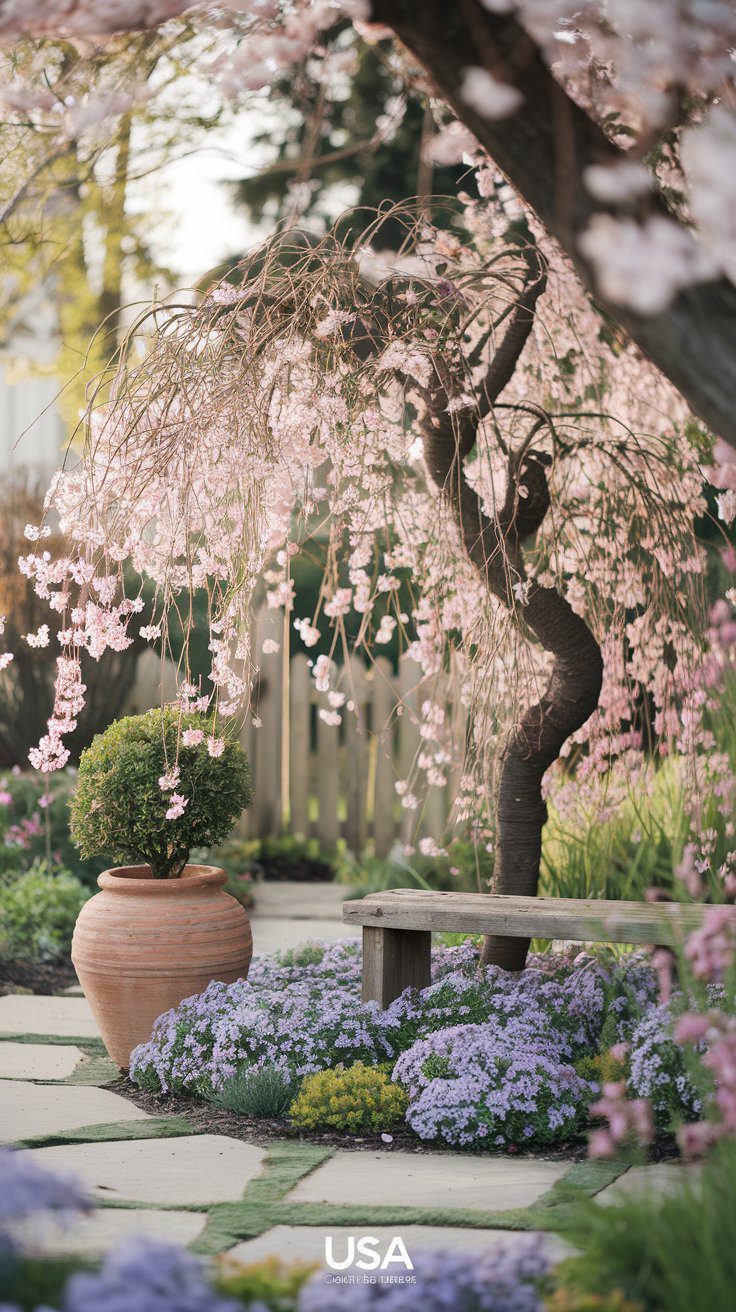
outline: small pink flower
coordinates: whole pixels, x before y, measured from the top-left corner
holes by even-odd
[[[224,751],[225,743],[224,738],[218,738],[211,735],[207,740],[207,746],[208,754],[215,759],[221,757]]]
[[[172,793],[170,800],[170,805],[166,812],[166,819],[173,820],[182,816],[188,803],[188,799],[182,795],[177,793]]]
[[[597,1129],[592,1132],[589,1137],[589,1156],[596,1158],[609,1158],[613,1156],[615,1147],[613,1139],[607,1130],[603,1129]]]
[[[158,780],[159,786],[162,791],[170,791],[176,788],[180,781],[180,770],[178,766],[174,766],[172,769],[164,773]]]
[[[704,1037],[712,1023],[709,1016],[689,1013],[680,1017],[677,1021],[674,1028],[674,1037],[676,1042],[682,1044],[696,1042]]]
[[[198,746],[204,741],[204,732],[200,729],[189,729],[182,732],[182,743],[184,747]]]
[[[677,1133],[677,1140],[684,1157],[691,1158],[703,1156],[717,1135],[715,1128],[710,1122],[699,1122],[682,1126]]]

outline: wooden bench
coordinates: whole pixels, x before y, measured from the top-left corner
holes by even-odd
[[[385,1008],[407,987],[425,988],[430,982],[431,931],[502,935],[510,937],[671,946],[681,944],[690,932],[701,926],[705,909],[702,904],[656,903],[469,894],[408,889],[398,889],[343,903],[343,921],[363,928],[363,1001],[375,999]]]

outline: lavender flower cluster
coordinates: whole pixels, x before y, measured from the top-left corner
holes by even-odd
[[[202,1261],[178,1246],[138,1237],[123,1243],[105,1258],[99,1270],[92,1272],[79,1271],[71,1276],[65,1290],[62,1312],[128,1312],[245,1312],[241,1302],[219,1296],[207,1278]],[[264,1307],[253,1304],[248,1312],[268,1312]]]
[[[549,1271],[549,1264],[536,1240],[530,1239],[513,1246],[497,1245],[487,1256],[476,1258],[450,1251],[413,1254],[415,1283],[369,1283],[344,1286],[326,1284],[322,1273],[316,1273],[304,1288],[298,1302],[298,1312],[371,1312],[378,1308],[382,1312],[543,1312],[544,1304],[540,1290]]]
[[[497,1146],[512,1144],[547,1144],[572,1135],[596,1087],[580,1077],[556,1047],[554,1032],[544,1036],[529,1030],[523,1018],[515,1018],[508,1023],[468,1024],[442,1029],[415,1043],[397,1062],[392,1077],[407,1089],[411,1100],[405,1118],[421,1139],[441,1139],[452,1146],[467,1147],[484,1142]]]
[[[75,1180],[53,1174],[40,1166],[30,1155],[7,1148],[0,1148],[0,1253],[7,1255],[15,1250],[15,1244],[7,1223],[36,1213],[51,1211],[62,1213],[87,1210],[92,1206],[83,1189]]]
[[[674,1041],[673,1026],[678,1010],[682,1010],[680,997],[676,995],[669,1001],[650,1008],[632,1029],[629,1044],[629,1066],[628,1089],[633,1096],[650,1100],[655,1120],[659,1125],[671,1127],[673,1120],[696,1121],[703,1113],[703,1103],[687,1072],[684,1047]]]
[[[425,1138],[441,1137],[452,1143],[547,1143],[567,1136],[577,1126],[595,1087],[575,1073],[575,1061],[598,1050],[604,1021],[617,1039],[648,1009],[656,992],[656,974],[636,955],[620,961],[611,956],[541,954],[520,977],[491,967],[479,972],[477,950],[468,944],[433,951],[433,983],[425,990],[408,990],[386,1010],[360,1000],[361,956],[357,944],[308,944],[298,951],[255,961],[248,980],[229,985],[215,983],[158,1019],[150,1041],[134,1050],[130,1075],[144,1087],[209,1093],[248,1069],[263,1067],[286,1071],[293,1080],[340,1063],[393,1061],[396,1079],[405,1084],[413,1098],[407,1120]]]
[[[352,946],[334,945],[325,949],[321,962],[283,964],[278,958],[255,962],[249,978],[230,985],[214,982],[201,994],[192,996],[157,1019],[149,1042],[136,1048],[131,1056],[130,1077],[143,1086],[175,1090],[187,1087],[202,1092],[217,1090],[243,1068],[264,1067],[283,1070],[299,1078],[342,1062],[378,1063],[394,1057],[394,1048],[388,1035],[390,1023],[376,1003],[362,1004],[359,1000],[360,960]]]

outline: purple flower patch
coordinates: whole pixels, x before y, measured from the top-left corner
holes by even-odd
[[[535,1143],[543,1146],[574,1134],[594,1089],[550,1044],[535,1045],[525,1030],[513,1022],[506,1026],[469,1024],[447,1028],[417,1042],[397,1060],[392,1077],[406,1088],[411,1099],[406,1120],[422,1139],[440,1139],[453,1146],[470,1147],[484,1142],[498,1146]]]

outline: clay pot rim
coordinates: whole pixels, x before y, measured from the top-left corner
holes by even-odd
[[[138,865],[114,867],[104,871],[98,876],[97,883],[100,888],[118,893],[142,895],[155,897],[180,895],[184,893],[205,888],[214,889],[224,886],[227,880],[227,874],[219,867],[204,865],[188,864],[179,878],[156,879],[152,878],[150,865]]]

